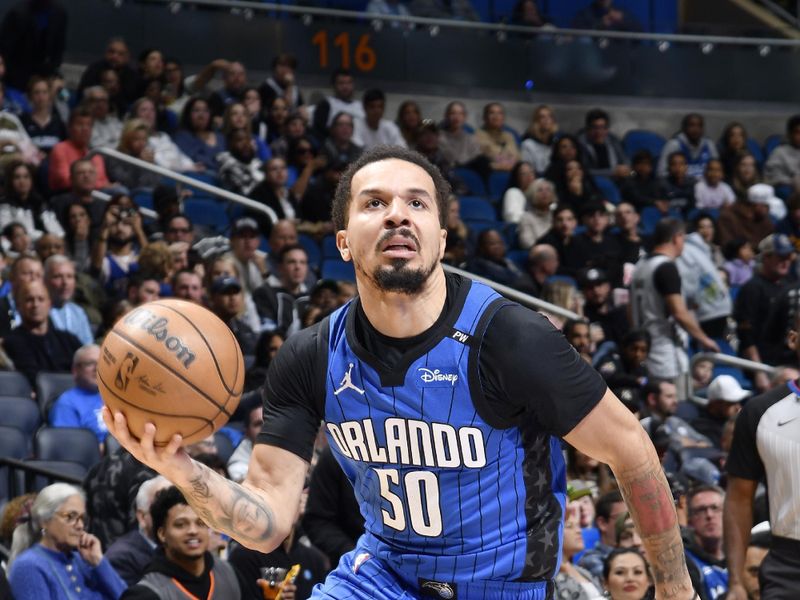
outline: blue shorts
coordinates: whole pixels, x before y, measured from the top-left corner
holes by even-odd
[[[421,587],[410,588],[379,559],[370,555],[361,548],[357,548],[351,552],[343,555],[336,569],[329,574],[324,582],[315,586],[310,600],[421,600],[427,598],[437,598],[447,600],[547,600],[547,586],[545,582],[527,583],[492,581],[463,582],[455,585],[433,582],[423,582]]]

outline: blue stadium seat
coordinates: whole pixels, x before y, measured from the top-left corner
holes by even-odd
[[[765,159],[764,154],[760,145],[755,139],[751,138],[747,138],[746,142],[747,148],[753,155],[757,164],[760,168],[763,163]]]
[[[341,260],[341,256],[336,244],[336,239],[334,235],[326,235],[321,242],[321,257],[323,260],[328,259],[332,259]]]
[[[74,378],[71,373],[39,372],[36,377],[35,383],[37,400],[43,419],[48,421],[49,411],[52,405],[63,392],[75,386]]]
[[[31,397],[32,389],[27,378],[18,371],[0,371],[0,388],[5,396],[22,396]]]
[[[770,155],[775,148],[782,143],[784,136],[783,134],[774,134],[767,137],[764,143],[763,152],[764,160],[768,159]]]
[[[478,196],[486,196],[487,192],[485,184],[479,174],[471,169],[464,167],[454,169],[455,176],[465,184],[469,190],[471,195]]]
[[[501,201],[509,182],[510,173],[503,171],[493,171],[489,178],[489,195],[494,201],[499,202]]]
[[[132,198],[132,199],[139,207],[143,208],[154,209],[153,197],[152,192],[143,190],[136,190]]]
[[[546,283],[562,282],[567,283],[571,285],[577,289],[577,282],[573,277],[565,275],[553,275],[547,278]]]
[[[204,226],[219,234],[224,233],[228,229],[229,221],[226,204],[216,200],[207,199],[187,198],[184,203],[184,212],[192,221],[196,225]]]
[[[627,132],[622,141],[625,152],[632,159],[633,155],[639,150],[646,149],[652,154],[654,161],[657,161],[660,154],[666,141],[664,137],[654,131],[634,129]]]
[[[28,438],[24,432],[12,427],[0,426],[0,457],[18,459],[22,459],[28,456]]]
[[[512,250],[507,252],[507,258],[510,260],[518,267],[522,270],[527,270],[527,263],[529,252],[528,250]]]
[[[654,206],[646,206],[641,213],[641,225],[643,232],[647,235],[652,234],[658,222],[663,218],[668,217],[681,218],[680,213],[676,210],[670,210],[668,214],[664,214]]]
[[[34,438],[34,456],[40,460],[56,460],[76,463],[88,470],[101,460],[97,438],[91,430],[83,428],[51,427],[46,427],[39,430]]]
[[[215,444],[217,448],[217,452],[220,457],[226,463],[235,450],[234,446],[230,438],[218,430],[214,435]]]
[[[495,209],[487,200],[481,197],[469,196],[463,196],[459,198],[460,204],[460,215],[463,221],[495,221],[497,217]]]
[[[608,177],[595,175],[593,178],[604,198],[606,200],[616,205],[621,201],[621,194],[615,183]]]
[[[515,223],[508,223],[503,227],[502,233],[506,242],[507,248],[518,248],[518,225]]]
[[[469,230],[470,237],[474,239],[477,243],[477,236],[482,232],[489,229],[497,230],[502,235],[503,230],[507,223],[501,221],[475,220],[465,220],[464,221]]]
[[[701,214],[706,214],[710,216],[715,222],[719,219],[720,209],[716,208],[711,208],[701,209],[694,207],[696,208],[691,209],[687,215],[686,221],[690,223],[695,219]]]
[[[25,461],[27,465],[47,469],[55,473],[80,480],[86,476],[88,469],[79,463],[69,461],[32,459]],[[24,482],[23,472],[17,471],[18,493],[38,492],[48,485],[57,481],[63,481],[63,479],[55,478],[52,479],[43,475],[35,475],[31,477],[30,481],[26,486]]]
[[[30,397],[21,396],[0,396],[0,426],[11,427],[19,430],[30,438],[42,422],[40,411],[37,405]]]
[[[298,243],[303,246],[307,253],[309,266],[315,270],[319,268],[322,256],[322,254],[320,246],[315,239],[305,234],[298,234]]]
[[[322,261],[321,272],[322,279],[331,279],[339,281],[355,282],[355,271],[352,261],[346,262],[340,259],[326,259]]]

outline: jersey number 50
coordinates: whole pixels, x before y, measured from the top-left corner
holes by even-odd
[[[435,473],[427,471],[410,471],[401,478],[398,469],[375,469],[380,485],[380,495],[390,504],[391,510],[381,509],[383,521],[385,525],[399,531],[405,531],[409,522],[413,531],[419,535],[429,537],[439,536],[442,532],[442,521],[440,503],[439,483]],[[402,498],[393,490],[398,490],[405,496],[406,502],[404,507]]]

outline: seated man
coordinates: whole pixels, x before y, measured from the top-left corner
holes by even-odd
[[[245,308],[244,302],[243,289],[239,281],[233,277],[221,277],[214,280],[209,290],[210,298],[209,307],[230,329],[239,344],[243,354],[250,355],[254,354],[257,339],[257,335],[242,318]]]
[[[69,189],[72,185],[70,167],[76,160],[87,157],[93,128],[93,118],[88,108],[80,106],[72,110],[68,123],[68,138],[54,146],[49,157],[49,164],[48,183],[52,191],[61,191]],[[109,183],[106,173],[104,161],[100,155],[94,155],[89,159],[95,167],[97,175],[95,183],[96,189],[108,187]]]
[[[49,315],[51,304],[49,295],[41,280],[34,280],[14,290],[14,296],[21,320],[21,324],[13,329],[4,339],[4,349],[13,362],[17,370],[27,377],[33,387],[39,371],[66,372],[70,370],[74,354],[82,344],[72,333],[55,328],[50,322]]]
[[[102,450],[106,438],[108,434],[108,430],[100,415],[103,404],[97,385],[97,366],[100,353],[99,347],[93,344],[83,346],[76,351],[73,358],[72,370],[75,386],[62,393],[53,405],[49,412],[49,424],[53,427],[72,427],[89,429],[94,433]]]
[[[47,258],[44,264],[45,274],[45,283],[49,291],[52,304],[50,311],[50,318],[55,326],[73,334],[85,345],[94,342],[94,336],[86,313],[83,308],[73,301],[76,288],[76,270],[73,261],[64,255],[57,254]]]
[[[127,590],[122,597],[127,600],[154,600],[179,597],[236,599],[241,597],[240,588],[236,574],[229,564],[208,552],[209,528],[188,504],[183,495],[176,487],[171,486],[156,493],[150,509],[153,530],[158,546],[152,559],[138,583]]]
[[[308,289],[305,283],[308,272],[308,261],[305,249],[299,245],[290,245],[283,248],[280,254],[277,276],[271,276],[266,283],[255,290],[253,296],[262,324],[262,331],[277,331],[287,336],[301,328],[303,315],[308,302]]]
[[[229,459],[227,463],[227,467],[229,476],[233,481],[240,482],[245,479],[248,469],[248,464],[255,440],[263,425],[263,407],[259,404],[249,412],[243,439],[242,439]]]
[[[139,581],[146,567],[152,559],[157,545],[155,533],[153,527],[150,509],[156,494],[161,490],[171,486],[170,481],[159,475],[142,483],[136,495],[135,504],[135,511],[138,527],[119,538],[109,546],[105,556],[123,580],[131,587]]]

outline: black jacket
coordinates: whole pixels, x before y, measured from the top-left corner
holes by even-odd
[[[14,363],[16,369],[26,376],[34,387],[37,373],[41,371],[58,372],[70,372],[72,364],[73,356],[76,350],[81,347],[81,342],[71,333],[54,327],[50,322],[46,334],[42,335],[33,334],[23,326],[15,327],[4,339],[4,345],[6,352]]]
[[[154,555],[155,550],[138,529],[129,532],[114,542],[107,550],[105,556],[123,580],[130,586],[136,584],[143,574]]]

